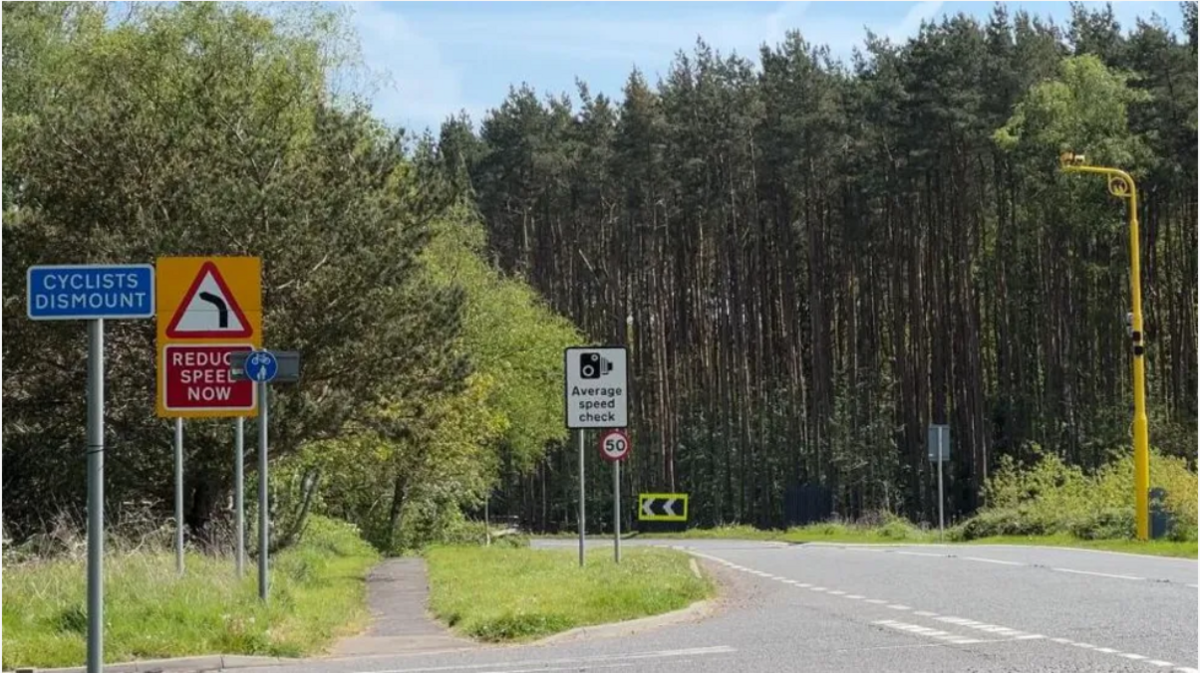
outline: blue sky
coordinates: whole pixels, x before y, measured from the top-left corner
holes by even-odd
[[[576,76],[587,82],[591,90],[619,98],[621,87],[635,64],[655,83],[658,74],[665,73],[677,49],[690,50],[699,35],[721,52],[756,57],[759,44],[779,42],[788,29],[798,28],[809,41],[828,45],[837,56],[848,58],[854,46],[861,44],[867,28],[900,41],[916,33],[921,21],[964,12],[985,18],[992,11],[992,2],[416,2],[386,3],[369,2],[350,5],[351,21],[360,38],[365,64],[376,74],[385,74],[371,97],[376,113],[390,123],[413,129],[436,128],[446,116],[464,108],[477,123],[488,109],[500,105],[510,86],[528,82],[539,92],[574,93]],[[1115,2],[1114,11],[1125,29],[1156,12],[1178,30],[1180,14],[1177,2]],[[1068,2],[1008,2],[1011,14],[1021,8],[1064,24],[1070,13]]]

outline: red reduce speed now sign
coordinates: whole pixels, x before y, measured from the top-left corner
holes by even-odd
[[[610,430],[603,433],[600,438],[599,448],[602,457],[611,462],[619,461],[626,458],[630,449],[630,442],[626,433],[621,430]]]

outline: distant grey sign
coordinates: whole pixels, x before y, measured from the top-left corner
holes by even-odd
[[[946,462],[950,460],[950,429],[948,425],[937,425],[931,424],[928,429],[928,454],[930,462]]]
[[[297,383],[300,376],[300,353],[293,351],[271,351],[277,363],[277,371],[271,382],[276,383]],[[251,355],[252,351],[231,352],[230,356],[231,378],[235,381],[249,380],[244,370],[246,359]]]

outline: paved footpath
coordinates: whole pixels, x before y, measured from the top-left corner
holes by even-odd
[[[440,652],[478,647],[472,641],[458,637],[439,623],[426,611],[429,589],[424,558],[394,558],[382,561],[367,577],[367,598],[372,617],[371,625],[365,633],[339,641],[329,656],[333,658],[427,652]]]

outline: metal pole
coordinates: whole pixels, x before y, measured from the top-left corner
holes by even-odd
[[[579,479],[579,563],[580,567],[584,567],[585,553],[585,475],[584,452],[584,430],[580,428],[577,432],[578,436],[578,444],[579,452],[578,457]]]
[[[1134,407],[1133,429],[1136,526],[1137,540],[1145,541],[1149,539],[1149,468],[1148,425],[1145,390],[1145,351],[1141,288],[1137,189],[1132,178],[1126,174],[1122,174],[1129,184],[1129,224],[1130,276],[1132,308],[1133,385]]]
[[[268,390],[266,381],[258,381],[259,407],[258,428],[259,492],[259,542],[258,579],[259,597],[261,601],[267,601],[268,587],[269,519],[268,514],[268,462],[267,458],[268,438]]]
[[[103,668],[103,593],[104,501],[103,497],[104,405],[104,320],[95,319],[88,322],[87,426],[87,551],[88,555],[87,588],[88,639],[87,648],[87,673],[101,673]]]
[[[236,521],[236,572],[239,579],[244,577],[245,547],[244,483],[244,417],[238,417],[236,421],[235,444],[235,499]]]
[[[490,534],[489,511],[490,492],[487,498],[485,496],[484,510],[485,508],[485,546],[490,546]]]
[[[174,432],[175,486],[175,512],[176,524],[175,545],[176,567],[177,572],[181,577],[184,573],[184,561],[183,502],[183,419],[178,417],[175,419]]]
[[[943,437],[944,427],[939,425],[938,428],[938,489],[939,501],[938,505],[939,517],[939,541],[943,541],[944,529],[944,503],[943,480],[943,464],[945,456]]]
[[[620,469],[621,461],[618,460],[613,462],[614,468],[614,493],[613,510],[614,532],[614,554],[615,562],[619,564],[621,559],[620,537],[621,533],[620,514]]]

